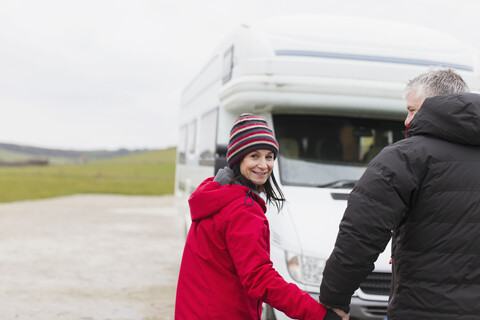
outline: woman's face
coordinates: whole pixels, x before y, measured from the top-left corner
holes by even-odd
[[[274,153],[267,149],[260,149],[247,154],[242,160],[240,164],[240,171],[242,175],[251,181],[256,185],[259,186],[263,185],[267,181],[271,174],[274,166]]]
[[[417,97],[416,91],[411,91],[407,96],[407,106],[408,114],[404,123],[407,128],[408,126],[413,119],[417,112],[420,108],[425,100],[425,98],[421,97]]]

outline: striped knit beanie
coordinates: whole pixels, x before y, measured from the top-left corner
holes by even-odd
[[[273,151],[275,159],[277,157],[279,148],[278,142],[274,136],[272,131],[265,120],[252,114],[244,113],[236,120],[231,130],[227,154],[227,162],[230,167],[249,153],[261,149],[267,149]]]

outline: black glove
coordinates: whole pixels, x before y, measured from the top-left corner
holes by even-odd
[[[328,308],[325,317],[324,316],[323,320],[341,320],[342,318],[336,314],[333,310],[329,309]]]

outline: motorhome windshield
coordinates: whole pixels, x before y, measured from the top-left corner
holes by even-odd
[[[273,115],[275,133],[280,146],[279,162],[280,178],[283,185],[292,185],[318,187],[345,188],[352,188],[363,173],[369,162],[386,146],[403,138],[402,132],[404,128],[403,121],[397,121],[378,119],[308,115]]]

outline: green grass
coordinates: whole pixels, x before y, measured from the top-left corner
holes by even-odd
[[[0,167],[0,202],[7,202],[31,199],[38,199],[82,193],[99,193],[137,195],[155,195],[172,194],[174,189],[175,164],[176,148],[153,151],[104,160],[93,161],[87,164],[65,165],[57,165],[41,167]]]

